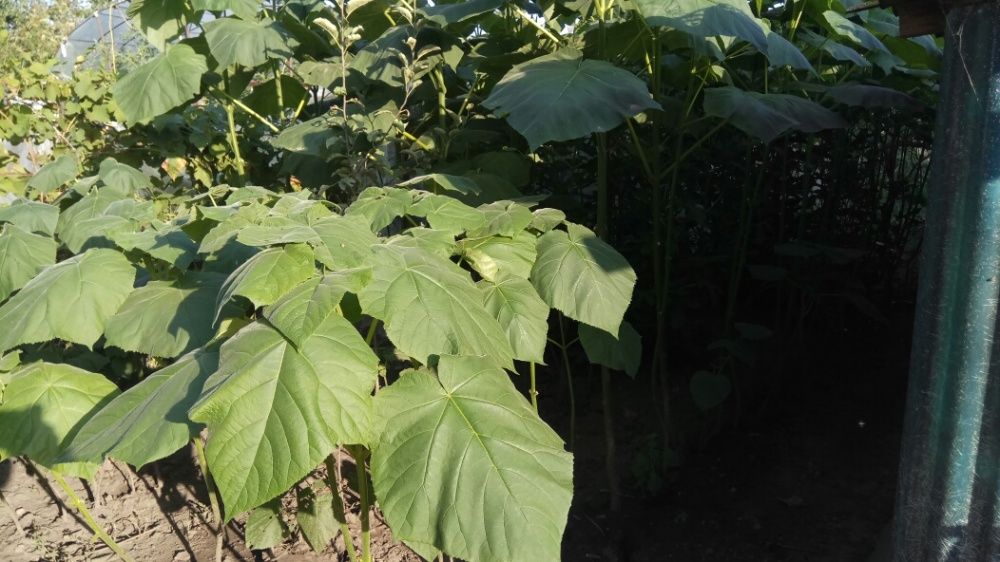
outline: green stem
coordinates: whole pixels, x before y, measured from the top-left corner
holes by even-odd
[[[122,560],[126,562],[135,562],[133,558],[108,534],[94,518],[85,504],[68,483],[61,475],[55,472],[50,472],[51,475],[67,495],[71,502],[81,515],[93,532],[99,538]]]
[[[547,38],[553,42],[558,46],[561,45],[561,40],[549,30],[531,18],[529,14],[518,6],[514,5],[512,7],[521,19],[537,29]]]
[[[230,104],[241,110],[269,128],[273,133],[280,133],[282,130],[272,123],[266,118],[233,96],[222,90],[216,89],[215,92],[226,100]]]
[[[278,105],[279,115],[281,115],[284,111],[284,100],[283,89],[281,81],[281,75],[279,69],[279,65],[276,61],[273,68],[273,72],[276,89],[276,96]]]
[[[216,533],[216,543],[215,558],[216,562],[222,562],[223,558],[223,552],[226,536],[226,532],[221,509],[221,502],[212,476],[209,471],[203,443],[200,436],[196,436],[192,441],[195,449],[197,461],[203,477],[206,487],[214,520],[217,526]]]
[[[358,484],[358,491],[361,503],[359,516],[361,521],[362,549],[361,562],[372,562],[371,551],[370,523],[369,519],[370,499],[368,483],[368,477],[365,463],[368,456],[367,452],[362,446],[349,446],[348,449],[354,458],[356,463],[356,467]]]
[[[536,383],[536,364],[533,362],[529,362],[530,386],[530,396],[533,407],[536,414],[539,412],[538,401],[538,393]]]
[[[682,154],[676,158],[674,160],[668,167],[661,172],[661,178],[674,171],[694,152],[698,149],[728,123],[728,120],[723,120],[696,141]]]
[[[560,350],[568,387],[570,411],[570,429],[568,443],[570,451],[574,445],[576,417],[575,392],[574,391],[572,371],[567,350],[568,345],[566,341],[562,315],[560,312],[559,317],[559,327],[561,339],[560,343],[556,345]]]
[[[379,324],[379,320],[375,318],[372,318],[367,334],[366,333],[365,343],[370,347],[373,341],[377,331]]]
[[[630,119],[627,119],[626,123],[633,145],[634,150],[639,158],[648,182],[654,190],[657,188],[657,174],[654,173],[644,150],[641,145],[641,141]]]
[[[236,133],[233,104],[225,104],[225,110],[228,124],[229,142],[234,153],[235,163],[239,178],[239,182],[242,186],[245,182],[245,165],[240,151],[238,138]]]
[[[327,470],[327,483],[333,494],[333,510],[335,518],[342,534],[350,562],[358,562],[358,556],[349,527],[347,523],[345,510],[339,484],[337,480],[337,462],[332,454],[327,457],[325,462]]]

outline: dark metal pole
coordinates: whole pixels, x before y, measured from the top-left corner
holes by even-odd
[[[1000,560],[1000,365],[1000,342],[998,336],[998,289],[1000,285],[1000,2],[952,8],[947,14],[945,59],[941,100],[936,129],[911,366],[894,531],[894,560],[898,562],[971,562]]]

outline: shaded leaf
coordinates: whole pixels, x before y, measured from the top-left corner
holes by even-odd
[[[62,455],[62,460],[100,462],[109,457],[121,460],[138,468],[170,455],[186,445],[198,434],[202,426],[189,420],[187,411],[199,397],[206,379],[216,370],[218,363],[218,351],[196,350],[182,357],[172,364],[149,375],[136,385],[112,400],[84,424]]]
[[[280,499],[276,499],[252,511],[247,519],[245,530],[245,537],[248,547],[257,550],[271,548],[280,544],[289,533],[287,526],[281,516],[281,504]]]
[[[532,150],[549,141],[563,141],[584,137],[592,133],[609,131],[627,119],[643,111],[661,108],[651,97],[645,83],[629,72],[604,61],[582,59],[577,52],[564,50],[514,66],[495,86],[483,105],[506,117],[509,124],[524,136]]]
[[[642,348],[641,337],[628,321],[622,323],[617,338],[605,331],[583,324],[579,325],[579,332],[580,342],[590,362],[608,367],[608,368],[624,372],[633,378],[637,375],[642,360]]]
[[[696,405],[702,410],[708,410],[722,404],[730,394],[732,389],[732,385],[728,377],[720,374],[703,371],[698,371],[693,376],[690,382],[690,391]]]
[[[106,344],[128,351],[137,352],[156,357],[173,358],[202,345],[209,341],[213,335],[214,307],[225,276],[206,272],[191,272],[179,281],[153,281],[133,291],[114,315],[108,319],[105,332]]]
[[[718,87],[705,90],[704,108],[707,115],[731,120],[732,125],[765,142],[770,142],[790,129],[806,132],[817,132],[827,129],[846,127],[847,123],[837,114],[812,101],[800,97],[782,94],[762,94],[744,91],[733,87]]]

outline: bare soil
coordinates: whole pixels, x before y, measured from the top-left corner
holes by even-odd
[[[101,525],[138,562],[198,562],[215,560],[216,538],[212,514],[202,481],[188,450],[182,450],[171,457],[136,472],[126,465],[109,461],[102,466],[95,479],[85,484],[81,480],[67,479]],[[0,490],[10,508],[0,505],[0,562],[116,561],[114,553],[94,535],[56,483],[50,483],[23,461],[15,459],[0,463]],[[315,553],[299,536],[293,536],[278,548],[251,552],[244,543],[242,520],[235,520],[228,525],[224,560],[231,562],[271,561],[304,562],[346,560],[343,538],[339,534],[323,552]],[[389,530],[373,510],[371,517],[373,557],[381,562],[417,562],[421,559],[403,545],[395,543]],[[348,522],[355,534],[360,528],[356,504],[347,506],[355,508],[348,516]],[[361,544],[356,534],[355,544]]]

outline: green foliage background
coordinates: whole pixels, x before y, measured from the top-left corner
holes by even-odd
[[[267,548],[297,526],[313,546],[325,544],[345,524],[340,496],[317,488],[308,478],[341,445],[371,472],[356,483],[363,501],[378,504],[395,535],[428,559],[440,552],[469,561],[556,560],[571,498],[577,403],[601,409],[610,509],[621,510],[622,485],[654,491],[690,445],[762,405],[782,380],[754,376],[814,324],[860,317],[884,323],[883,305],[908,286],[919,230],[941,45],[933,38],[900,39],[895,15],[881,8],[850,15],[838,0],[780,2],[623,0],[421,2],[369,0],[330,6],[309,0],[268,3],[237,0],[135,1],[128,6],[132,27],[148,39],[148,54],[115,68],[78,68],[71,80],[52,75],[53,62],[24,64],[28,53],[49,52],[77,13],[70,4],[2,3],[14,55],[1,60],[0,138],[13,145],[51,143],[53,152],[25,159],[1,152],[0,261],[1,385],[1,456],[26,456],[55,474],[87,477],[109,456],[141,467],[195,441],[226,520],[250,511],[247,541]],[[615,396],[635,392],[642,422],[620,431]],[[25,41],[46,9],[52,22],[43,41]],[[276,497],[301,498],[296,514],[276,513]],[[316,516],[317,489],[335,517]],[[621,435],[634,457],[623,462],[615,447]],[[563,390],[538,398],[540,385]]]

